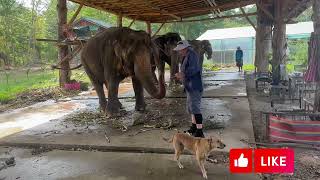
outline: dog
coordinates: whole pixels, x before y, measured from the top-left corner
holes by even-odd
[[[214,137],[206,138],[197,138],[184,133],[176,133],[170,140],[165,138],[162,138],[166,141],[173,144],[174,150],[175,150],[175,154],[174,158],[178,165],[180,169],[184,168],[179,159],[181,154],[185,148],[189,150],[194,153],[197,161],[202,173],[203,177],[203,178],[207,179],[207,173],[204,166],[205,161],[207,157],[212,150],[216,148],[223,149],[226,145],[219,139]]]

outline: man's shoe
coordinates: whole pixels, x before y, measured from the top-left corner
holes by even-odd
[[[202,129],[197,129],[195,133],[192,135],[195,137],[205,138],[205,137],[203,133]]]
[[[184,131],[184,133],[190,133],[188,134],[193,135],[195,133],[197,129],[196,124],[192,124],[192,126],[190,126],[189,130]]]

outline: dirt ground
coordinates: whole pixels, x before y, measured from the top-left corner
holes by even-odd
[[[43,102],[52,99],[56,100],[62,98],[77,96],[80,91],[67,91],[62,89],[58,87],[55,88],[39,89],[38,89],[31,90],[18,94],[16,99],[15,99],[3,104],[0,103],[0,113],[6,111],[12,110],[29,106],[39,102]]]
[[[263,92],[256,92],[255,85],[254,76],[248,73],[245,78],[246,82],[247,91],[250,108],[255,137],[256,142],[267,142],[266,131],[266,121],[261,116],[261,111],[268,112],[272,111],[270,101],[270,97],[262,91]],[[320,151],[315,150],[303,149],[295,148],[295,173],[292,175],[269,175],[267,174],[261,175],[261,179],[305,179],[320,179]],[[296,104],[289,105],[292,107],[296,106]],[[277,105],[278,107],[282,105]],[[289,106],[288,104],[284,106]]]

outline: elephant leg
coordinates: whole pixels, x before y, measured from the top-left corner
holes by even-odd
[[[108,98],[107,109],[107,113],[112,116],[113,115],[119,112],[121,102],[120,104],[120,102],[118,98],[118,90],[120,81],[116,80],[113,80],[108,82]]]
[[[174,84],[175,80],[175,69],[172,63],[171,62],[170,71],[170,84],[168,85],[172,86]]]
[[[174,63],[172,63],[170,69],[171,73],[170,73],[172,77],[170,79],[170,85],[174,85],[179,83],[177,79],[175,78],[175,74],[179,72],[179,69],[178,64]]]
[[[102,110],[105,114],[107,103],[105,95],[103,88],[103,84],[98,82],[94,82],[92,83],[95,89],[99,99],[100,110]]]
[[[133,86],[135,94],[136,101],[135,110],[138,111],[144,111],[146,106],[145,102],[144,101],[144,90],[142,84],[136,77],[132,77]]]
[[[117,103],[120,109],[123,109],[123,105],[122,104],[119,100],[119,98],[116,103]],[[105,81],[105,85],[108,90],[109,85],[108,87],[108,81]]]

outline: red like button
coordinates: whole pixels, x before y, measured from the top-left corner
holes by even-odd
[[[229,157],[230,163],[230,171],[233,173],[252,173],[253,169],[252,164],[252,149],[231,149],[230,152]]]
[[[294,171],[294,151],[291,149],[256,149],[254,152],[254,158],[255,172],[258,173],[293,173]]]

